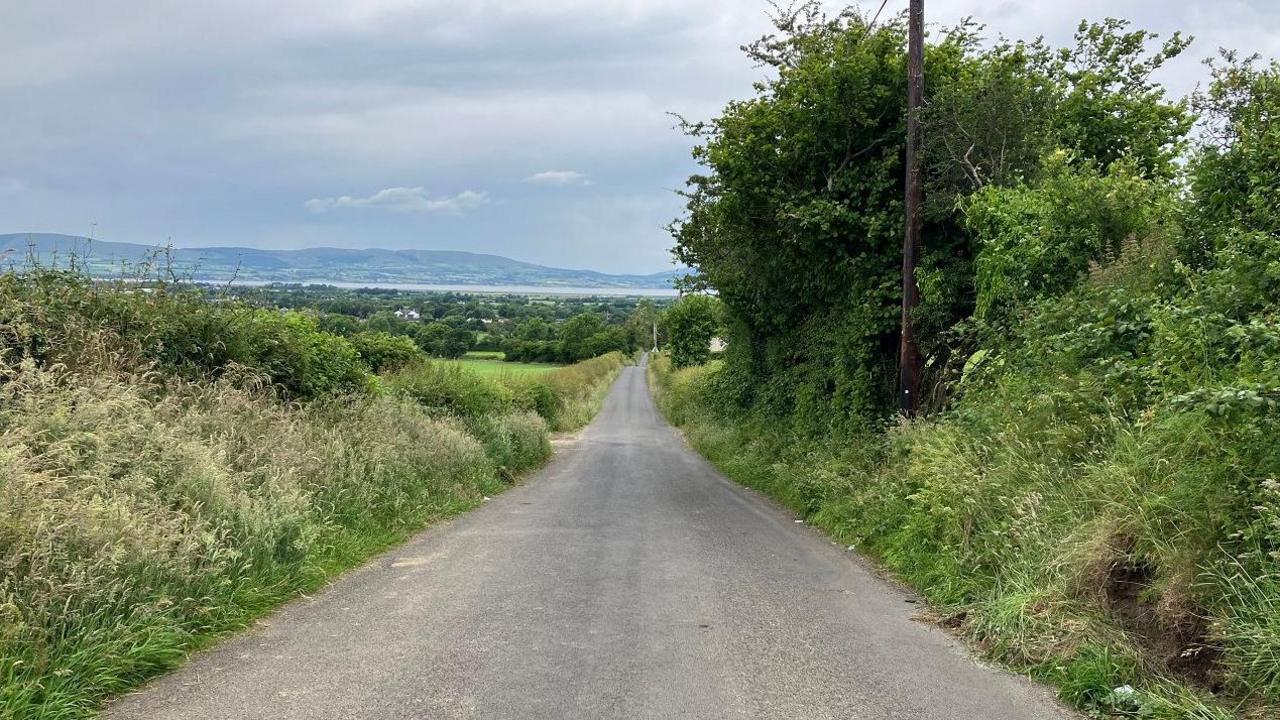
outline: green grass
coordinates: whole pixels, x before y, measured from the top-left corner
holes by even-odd
[[[469,356],[452,362],[469,371],[488,376],[499,376],[503,375],[520,376],[531,376],[545,374],[556,370],[564,366],[546,363],[533,363],[507,362],[499,358],[485,357],[473,357]]]
[[[505,353],[501,351],[470,351],[465,354],[463,360],[474,360],[478,359],[491,360],[501,360],[505,359]]]
[[[247,624],[283,600],[306,591],[432,521],[471,507],[504,487],[503,479],[550,456],[546,422],[530,413],[488,418],[483,427],[432,415],[406,399],[372,396],[291,406],[267,394],[226,383],[159,381],[154,376],[104,369],[84,377],[62,370],[0,364],[8,382],[0,413],[0,452],[5,468],[0,486],[0,548],[0,714],[0,718],[77,718],[89,716],[101,700],[179,663],[188,651]]]
[[[696,448],[728,476],[777,499],[840,542],[871,557],[926,596],[986,656],[1058,688],[1064,700],[1099,717],[1198,718],[1202,720],[1277,717],[1276,676],[1280,646],[1276,609],[1275,559],[1229,546],[1275,548],[1248,535],[1274,532],[1245,526],[1241,536],[1215,542],[1238,514],[1261,513],[1265,522],[1280,516],[1280,486],[1239,509],[1240,476],[1267,466],[1248,451],[1272,452],[1270,441],[1243,435],[1222,421],[1189,412],[1135,426],[1117,416],[1086,414],[1075,404],[1086,391],[1081,385],[1042,395],[1043,383],[962,405],[953,415],[894,428],[890,433],[815,439],[792,431],[784,418],[728,408],[716,396],[718,364],[673,371],[664,356],[650,362],[651,379],[662,410]],[[1167,664],[1168,653],[1196,639],[1222,651],[1221,661],[1210,673],[1218,692],[1208,692],[1205,680]],[[1143,567],[1145,589],[1128,609],[1112,603],[1118,588],[1115,571]],[[1137,689],[1131,697],[1117,698],[1112,690],[1127,685]],[[1135,626],[1133,610],[1142,608],[1151,619]]]
[[[617,351],[567,366],[509,363],[482,360],[433,361],[406,367],[382,376],[382,386],[391,393],[412,398],[427,407],[459,417],[473,419],[483,416],[515,412],[533,412],[545,420],[554,431],[570,431],[584,426],[596,412],[614,377],[630,359]],[[489,372],[476,372],[475,366],[488,366]]]

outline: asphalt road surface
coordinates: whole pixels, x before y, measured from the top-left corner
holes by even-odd
[[[1014,720],[1072,717],[1042,687],[980,664],[943,631],[914,618],[924,606],[774,504],[728,481],[685,445],[657,413],[642,368],[626,368],[618,379],[599,417],[540,474],[467,515],[434,527],[311,598],[297,600],[253,629],[192,658],[182,669],[109,706],[107,718],[277,720],[448,718],[723,718]]]

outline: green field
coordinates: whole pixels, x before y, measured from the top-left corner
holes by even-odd
[[[502,352],[472,352],[460,359],[452,362],[479,374],[488,376],[508,374],[513,375],[522,375],[541,374],[563,366],[549,363],[535,363],[507,362],[502,359]]]

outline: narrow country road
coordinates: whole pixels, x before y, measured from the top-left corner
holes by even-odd
[[[646,387],[645,368],[626,368],[593,424],[536,477],[460,518],[433,528],[313,597],[293,602],[252,630],[192,658],[184,668],[111,705],[107,718],[278,720],[445,718],[790,718],[986,720],[1068,718],[1047,692],[1007,673],[979,665],[947,634],[911,617],[920,611],[910,595],[877,578],[853,557],[767,501],[731,483],[684,445],[657,412]]]

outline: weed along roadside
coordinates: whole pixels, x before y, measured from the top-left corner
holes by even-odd
[[[305,319],[215,307],[181,294],[142,296],[60,275],[2,276],[4,354],[0,356],[0,450],[4,465],[0,503],[0,718],[78,718],[91,716],[104,700],[181,663],[187,653],[216,640],[432,523],[475,506],[547,460],[551,453],[550,432],[577,429],[588,421],[627,358],[618,351],[531,377],[481,376],[449,364],[422,359],[378,377],[362,367],[340,338],[318,330]],[[196,346],[152,343],[157,336],[198,337],[217,328],[224,346],[257,363],[218,363]]]
[[[1164,427],[1127,427],[1119,417],[1108,420],[1109,448],[1073,462],[1058,443],[1083,434],[1096,417],[1058,418],[1049,426],[1027,425],[1027,406],[1014,404],[1010,396],[1041,384],[1006,386],[999,393],[968,398],[954,415],[892,429],[889,434],[819,438],[798,434],[781,418],[732,407],[719,398],[722,362],[674,370],[667,356],[649,360],[651,384],[661,410],[695,448],[733,480],[772,496],[840,543],[869,557],[922,594],[935,606],[941,623],[990,658],[1057,688],[1065,702],[1104,716],[1176,718],[1275,718],[1269,687],[1275,668],[1275,605],[1270,576],[1251,573],[1245,563],[1209,539],[1237,531],[1223,525],[1236,498],[1222,480],[1270,453],[1271,439],[1239,432],[1208,418],[1184,417]],[[1253,511],[1274,512],[1277,495],[1273,494]]]

